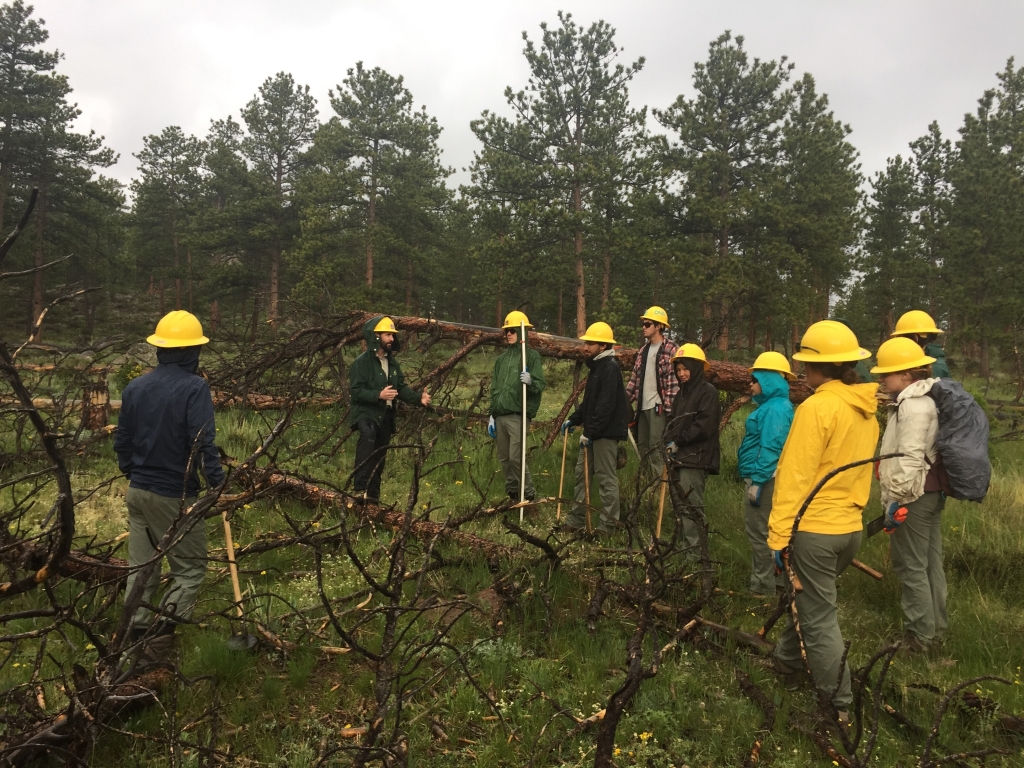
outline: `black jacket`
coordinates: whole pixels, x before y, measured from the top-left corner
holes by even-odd
[[[198,495],[200,486],[198,472],[201,468],[210,487],[222,484],[224,477],[215,443],[216,432],[212,399],[208,383],[197,374],[199,347],[158,350],[159,365],[152,371],[131,381],[124,390],[114,446],[120,469],[129,479],[132,487],[150,491],[158,495],[175,498]],[[197,447],[192,470],[186,481],[185,475],[193,445]]]
[[[585,361],[590,370],[585,387],[583,401],[569,419],[570,423],[575,426],[583,425],[583,435],[591,440],[603,439],[626,440],[630,417],[630,410],[619,364],[614,354]]]
[[[675,443],[678,450],[672,458],[676,466],[702,469],[717,476],[720,468],[719,427],[720,408],[717,389],[704,378],[703,363],[696,361],[697,365],[692,368],[690,380],[681,386],[672,408],[663,437],[665,444]]]

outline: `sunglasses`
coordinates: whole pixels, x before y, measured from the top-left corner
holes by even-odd
[[[505,329],[504,333],[506,336],[511,335],[518,335],[518,331],[514,329]]]
[[[652,327],[655,323],[648,321],[644,321],[642,324],[643,327],[646,328]]]

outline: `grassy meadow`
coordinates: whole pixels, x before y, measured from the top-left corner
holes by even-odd
[[[160,705],[119,717],[101,731],[90,766],[199,765],[199,754],[184,743],[169,747],[160,740],[170,730],[185,727],[184,736],[226,750],[238,766],[314,766],[348,728],[365,724],[373,694],[373,670],[354,654],[326,655],[320,647],[343,644],[328,626],[279,621],[281,615],[319,606],[310,555],[298,546],[240,559],[246,607],[281,635],[307,638],[288,658],[266,649],[251,655],[226,649],[229,625],[217,615],[232,600],[225,566],[212,562],[196,613],[202,623],[179,630],[182,683],[164,692]],[[594,733],[568,738],[569,720],[556,715],[555,701],[582,719],[603,708],[625,676],[626,642],[635,627],[630,612],[611,598],[592,633],[585,617],[596,575],[568,563],[552,577],[546,600],[530,592],[504,614],[500,632],[491,619],[493,577],[483,558],[431,574],[431,589],[444,598],[463,594],[483,608],[458,622],[451,640],[468,651],[467,662],[480,688],[492,693],[508,731],[463,674],[444,674],[404,714],[412,766],[583,766],[593,762]],[[1018,442],[993,443],[994,481],[982,506],[949,500],[943,519],[951,628],[941,656],[896,655],[885,694],[889,703],[927,730],[941,691],[976,675],[999,675],[1012,683],[984,682],[974,687],[1007,712],[1024,714],[1024,445]],[[761,660],[730,644],[713,654],[685,644],[665,658],[655,678],[645,681],[618,728],[617,765],[664,767],[742,765],[763,714],[738,688],[733,670],[745,670],[774,700],[779,713],[773,731],[765,737],[761,764],[798,767],[833,764],[794,727],[817,709],[811,691],[786,692]],[[735,454],[746,412],[736,413],[722,436],[722,474],[707,481],[706,503],[720,591],[702,615],[720,623],[756,632],[776,602],[746,592],[749,567]],[[474,479],[496,503],[505,494],[493,444],[480,423],[456,418],[424,432],[438,440],[427,466],[445,464],[422,481],[419,501],[437,521],[475,506]],[[902,632],[898,584],[892,572],[885,535],[864,541],[859,558],[886,574],[880,583],[851,568],[840,578],[840,623],[851,646],[849,661],[856,668]],[[943,722],[941,749],[955,751],[1001,745],[1010,755],[988,758],[986,766],[1024,765],[1024,740],[998,734],[990,717],[953,709]],[[284,530],[282,514],[330,525],[338,511],[319,512],[284,499],[256,502],[235,514],[233,528],[237,548]],[[109,539],[126,531],[125,482],[122,478],[78,505],[78,534]],[[218,442],[230,456],[244,458],[268,430],[275,414],[235,409],[218,412]],[[356,441],[352,436],[335,452],[282,461],[288,470],[342,487],[351,468]],[[924,740],[883,715],[875,762],[888,766],[915,766]],[[555,496],[558,486],[561,441],[546,451],[539,446],[547,429],[533,429],[530,466],[539,496]],[[343,409],[304,410],[279,444],[282,458],[337,423]],[[325,555],[324,576],[328,595],[345,595],[365,583],[342,550]],[[483,350],[461,366],[452,406],[466,406],[493,365],[494,353]],[[117,472],[109,442],[76,463],[75,487],[88,488]],[[548,363],[549,388],[538,421],[553,420],[572,387],[572,365]],[[412,465],[407,451],[391,455],[382,495],[383,502],[405,505]],[[22,681],[39,649],[26,641],[0,670],[0,687]],[[64,647],[51,638],[50,653],[90,666],[96,650],[69,631]],[[465,529],[512,545],[519,542],[492,519],[470,524]],[[525,524],[542,537],[554,526],[554,504],[547,504]],[[369,558],[392,534],[382,530],[360,537],[360,552]],[[212,557],[223,557],[224,543],[219,519],[206,522]],[[576,446],[570,441],[564,496],[571,496]],[[624,490],[638,468],[635,455],[619,475]],[[213,703],[222,707],[215,734],[204,714]],[[25,608],[46,603],[38,591],[14,601]],[[59,706],[63,693],[53,684],[45,692],[51,707]],[[8,626],[24,632],[43,620],[25,620]],[[351,759],[341,752],[322,764],[345,765]],[[881,514],[876,492],[865,519]],[[406,370],[416,367],[416,354],[406,354]],[[47,660],[44,675],[57,669]]]

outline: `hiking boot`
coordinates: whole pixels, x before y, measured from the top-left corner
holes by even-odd
[[[773,669],[780,678],[785,689],[789,691],[795,691],[799,689],[803,681],[803,672],[799,670],[794,669],[773,656],[772,661]]]
[[[929,652],[930,648],[930,644],[923,640],[918,636],[911,632],[905,632],[901,641],[905,650],[909,653],[914,654],[925,654]]]
[[[837,720],[839,725],[846,728],[850,727],[851,724],[849,712],[848,710],[837,710]]]
[[[173,664],[173,656],[176,636],[172,633],[157,636],[145,643],[140,654],[138,666],[145,667],[163,664]]]

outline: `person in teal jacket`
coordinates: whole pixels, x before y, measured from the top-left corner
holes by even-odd
[[[785,583],[781,574],[776,574],[773,556],[767,545],[768,527],[775,482],[774,474],[794,417],[794,408],[789,398],[790,389],[787,378],[793,376],[788,361],[781,353],[767,352],[759,356],[752,369],[752,400],[757,406],[746,420],[744,437],[738,451],[738,470],[746,485],[744,504],[745,527],[752,551],[752,570],[749,582],[750,592],[762,595],[772,594]]]

